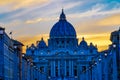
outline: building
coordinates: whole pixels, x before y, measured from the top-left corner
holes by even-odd
[[[13,80],[14,78],[14,73],[13,75],[14,71],[14,66],[15,62],[13,56],[14,58],[14,53],[13,42],[12,41],[5,32],[4,30],[6,29],[0,27],[0,79]]]
[[[30,74],[33,75],[34,73],[38,75],[34,75],[36,78],[36,80],[42,80],[38,77],[43,73],[39,73],[41,72],[33,65],[31,61],[28,60],[31,59],[24,56],[21,55],[23,55],[22,52],[22,48],[23,44],[20,42],[16,40],[11,39],[6,33],[5,30],[5,28],[0,27],[0,80],[31,80],[29,79],[33,80],[33,79],[30,75]]]
[[[26,54],[26,56],[31,57],[32,61],[40,70],[43,74],[45,74],[46,75],[42,76],[42,80],[84,80],[119,80],[120,78],[120,65],[119,67],[120,61],[120,30],[112,32],[110,40],[112,41],[112,43],[109,48],[110,49],[100,52],[97,51],[97,47],[90,43],[90,45],[88,45],[83,36],[81,43],[78,43],[78,39],[76,37],[76,32],[74,28],[71,23],[68,22],[64,13],[63,9],[62,8],[62,13],[60,14],[59,21],[55,24],[53,26],[50,32],[48,41],[48,45],[47,46],[45,42],[42,37],[40,41],[37,41],[37,45],[32,44],[30,47],[27,47]]]
[[[39,41],[37,41],[37,45],[36,46],[33,44],[29,47],[27,48],[26,52],[26,56],[30,56],[32,59],[34,64],[39,67],[40,71],[47,75],[43,78],[45,79],[56,80],[56,79],[63,80],[85,80],[110,80],[111,76],[113,79],[112,78],[111,79],[112,80],[114,79],[116,80],[118,79],[114,77],[116,76],[118,75],[117,74],[113,76],[113,73],[115,73],[114,71],[118,71],[114,69],[112,74],[111,72],[110,74],[106,73],[106,68],[109,68],[108,63],[105,62],[110,60],[109,59],[107,60],[105,56],[104,58],[104,53],[106,56],[110,53],[99,52],[97,51],[97,47],[90,43],[90,45],[88,45],[83,36],[81,43],[78,43],[78,39],[76,37],[76,32],[72,24],[67,21],[66,16],[64,13],[63,9],[62,8],[62,13],[60,14],[59,21],[53,25],[53,26],[50,32],[48,41],[48,45],[46,45],[45,40],[44,42],[43,38]],[[99,65],[97,62],[98,62],[97,59],[100,60],[99,58],[100,56],[102,61]],[[116,57],[111,56],[112,60],[115,60]],[[112,69],[114,66],[111,62],[110,64]],[[113,35],[111,39],[112,41],[114,40],[114,36]],[[95,68],[91,68],[96,65],[98,66]],[[112,54],[113,51],[108,51]],[[102,67],[105,66],[105,68]],[[109,75],[112,75],[110,76],[109,78]]]
[[[76,32],[74,28],[71,23],[68,22],[64,13],[63,9],[62,8],[62,13],[60,15],[59,21],[53,26],[50,32],[48,41],[48,45],[47,46],[45,42],[42,37],[41,40],[37,41],[37,45],[32,44],[31,46],[26,48],[26,54],[22,54],[22,48],[23,44],[20,42],[16,40],[11,39],[6,33],[4,28],[0,27],[0,80],[120,80],[120,29],[113,32],[111,34],[110,41],[111,39],[112,43],[107,50],[100,52],[97,51],[97,46],[96,46],[91,43],[88,45],[83,36],[81,43],[78,43]]]

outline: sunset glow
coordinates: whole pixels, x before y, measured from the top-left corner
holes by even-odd
[[[81,40],[83,36],[89,45],[91,41],[94,45],[97,45],[99,52],[108,48],[109,44],[111,44],[110,37],[110,33],[115,30],[118,30],[120,25],[120,1],[118,0],[73,0],[0,0],[0,26],[5,27],[8,34],[11,30],[13,33],[13,38],[23,42],[24,46],[24,54],[25,52],[25,48],[28,44],[29,47],[32,43],[36,44],[36,41],[39,41],[43,37],[47,44],[47,39],[49,38],[49,34],[50,30],[55,23],[56,22],[59,20],[59,15],[61,11],[62,8],[64,8],[65,13],[69,22],[73,24],[74,28],[75,28],[77,33],[77,38],[79,39],[79,43]]]

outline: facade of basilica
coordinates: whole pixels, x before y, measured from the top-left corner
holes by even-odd
[[[61,15],[60,13],[59,21],[53,25],[53,26],[50,32],[48,41],[48,45],[47,46],[45,42],[42,37],[41,39],[38,43],[37,41],[37,45],[32,44],[30,47],[27,47],[25,56],[30,59],[33,63],[35,65],[39,68],[41,73],[45,74],[42,79],[47,80],[47,79],[50,80],[118,80],[118,79],[120,75],[120,65],[119,67],[120,61],[120,52],[119,54],[120,48],[120,30],[117,31],[112,33],[111,35],[111,39],[112,43],[107,51],[98,52],[97,48],[98,47],[91,43],[88,45],[83,36],[81,43],[78,43],[76,32],[72,24],[67,21],[66,16],[64,13],[63,9]]]

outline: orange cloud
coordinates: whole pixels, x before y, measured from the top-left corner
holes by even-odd
[[[7,4],[10,4],[13,0],[0,0],[0,5],[7,5]],[[14,0],[15,1],[15,0]],[[17,1],[17,0],[16,0]]]
[[[116,26],[120,25],[120,14],[115,14],[111,16],[110,16],[99,21],[98,22],[97,24],[101,26]]]
[[[13,9],[24,8],[37,5],[38,4],[40,4],[48,2],[50,0],[0,0],[0,5],[3,5],[1,6],[6,5],[11,5],[11,7],[15,8]]]
[[[91,20],[91,18],[86,20],[80,21],[82,22],[76,23],[75,27],[76,25],[76,31],[80,34],[86,34],[97,33],[95,34],[102,33],[109,33],[110,35],[110,30],[117,29],[117,26],[118,28],[120,24],[119,20],[120,22],[120,14],[113,14],[115,15],[108,16],[103,18],[97,19],[92,18]]]

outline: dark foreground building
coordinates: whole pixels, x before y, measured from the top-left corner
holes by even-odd
[[[32,64],[33,63],[29,60],[30,59],[21,55],[23,55],[22,52],[22,48],[23,44],[16,40],[11,39],[5,32],[5,28],[0,27],[0,80],[36,80],[34,79],[39,80],[41,80],[40,76],[43,74]]]

